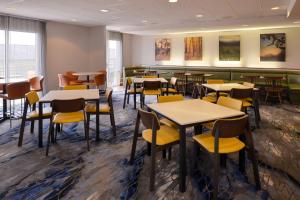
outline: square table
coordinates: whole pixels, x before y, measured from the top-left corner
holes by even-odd
[[[224,83],[222,84],[202,84],[202,86],[212,90],[216,92],[216,96],[218,100],[220,92],[228,92],[232,91],[230,90],[234,88],[243,89],[247,89],[251,88],[238,83]]]
[[[49,92],[44,96],[40,99],[39,104],[39,147],[43,147],[43,121],[41,117],[43,112],[43,104],[46,103],[50,103],[54,100],[56,99],[61,100],[68,100],[80,98],[84,98],[85,101],[94,101],[96,104],[96,140],[98,141],[100,140],[99,135],[100,134],[99,127],[99,100],[100,96],[99,94],[99,90],[95,89],[91,89],[87,90],[53,90]]]
[[[133,78],[134,90],[134,109],[136,109],[136,93],[137,85],[139,84],[143,84],[145,80],[146,81],[159,81],[164,84],[165,82],[167,85],[167,96],[168,94],[168,89],[169,85],[167,80],[164,78]]]
[[[186,128],[194,126],[198,134],[202,133],[202,128],[200,128],[203,123],[211,122],[220,119],[243,116],[246,113],[239,111],[215,104],[198,99],[194,99],[192,100],[188,100],[172,102],[162,103],[148,104],[147,106],[149,110],[153,111],[162,116],[176,123],[179,128],[180,134],[180,144],[179,152],[180,150],[179,177],[180,182],[179,185],[179,190],[184,193],[186,189],[186,150]],[[134,136],[130,161],[132,163],[134,157],[136,145],[138,134],[138,128],[137,126],[135,131]],[[139,118],[137,122],[138,125]]]

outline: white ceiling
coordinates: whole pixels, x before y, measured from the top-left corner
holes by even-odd
[[[264,27],[293,26],[300,25],[292,22],[299,19],[291,19],[286,18],[287,12],[287,8],[290,0],[180,0],[176,3],[168,3],[168,0],[0,0],[0,12],[2,13],[41,19],[75,24],[88,26],[107,25],[108,29],[137,34],[154,34],[172,32],[183,32],[205,30],[214,30],[238,28],[245,27],[246,24],[248,28],[255,27]],[[107,13],[100,12],[101,9],[109,9]],[[279,6],[279,10],[270,10],[275,6]],[[198,19],[195,16],[202,13],[203,17]],[[148,22],[141,22],[144,20]]]

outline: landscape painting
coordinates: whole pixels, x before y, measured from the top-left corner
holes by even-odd
[[[171,44],[171,40],[167,38],[162,38],[164,39],[156,39],[155,42],[155,60],[157,61],[170,60]]]
[[[185,47],[185,60],[202,60],[202,37],[187,37],[184,39]]]
[[[275,34],[261,34],[260,37],[260,61],[275,61],[284,62],[286,58],[286,40],[285,33],[277,33]]]
[[[240,61],[240,35],[226,35],[224,36],[220,36],[219,39],[219,60],[222,61]]]

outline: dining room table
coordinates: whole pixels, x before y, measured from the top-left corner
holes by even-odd
[[[246,114],[243,112],[239,111],[226,107],[198,99],[191,99],[193,100],[188,100],[172,102],[147,104],[148,110],[157,113],[158,115],[168,119],[176,124],[179,130],[180,135],[179,148],[179,189],[181,193],[186,191],[186,137],[186,129],[190,127],[194,127],[195,134],[202,134],[202,124],[215,121],[215,120],[236,117],[240,117]],[[136,124],[129,163],[133,164],[135,154],[136,146],[139,135],[139,125],[140,117],[138,113]]]
[[[136,95],[137,87],[138,85],[142,85],[144,82],[145,81],[159,81],[163,84],[166,84],[167,92],[166,92],[168,96],[168,94],[169,82],[164,78],[139,78],[133,77],[132,80],[133,78],[134,92],[134,109],[136,109]]]
[[[39,100],[39,110],[38,139],[38,143],[39,147],[43,147],[43,120],[41,116],[42,116],[44,104],[50,103],[54,100],[70,100],[75,99],[82,98],[86,101],[93,102],[95,102],[96,108],[96,141],[100,141],[100,134],[99,123],[100,125],[99,104],[100,99],[99,90],[97,89],[91,89],[87,90],[54,90],[50,91],[44,96]]]

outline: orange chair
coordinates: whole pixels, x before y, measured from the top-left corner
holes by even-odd
[[[43,92],[43,87],[44,77],[42,76],[36,76],[29,79],[30,86],[30,90],[32,91],[39,92]]]
[[[62,74],[58,74],[59,83],[59,87],[62,88],[66,87],[64,86],[73,85],[78,85],[81,83],[77,83],[70,80],[68,76]]]
[[[67,71],[66,73],[65,71],[65,76],[67,76],[69,78],[70,82],[76,84],[80,84],[84,82],[83,80],[78,80],[79,78],[80,77],[72,74],[76,72],[74,71]]]

